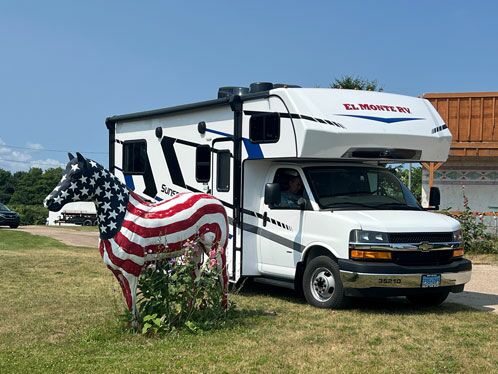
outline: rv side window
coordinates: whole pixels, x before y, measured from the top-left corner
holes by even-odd
[[[211,166],[211,149],[209,145],[201,145],[196,147],[196,178],[197,182],[209,182],[210,178]]]
[[[146,140],[141,140],[139,141],[127,141],[123,143],[123,160],[122,164],[124,173],[133,174],[141,174],[145,173],[147,156]]]
[[[231,153],[227,150],[222,150],[217,153],[217,192],[228,192],[230,189],[230,159]]]
[[[279,141],[280,131],[280,117],[278,113],[265,113],[263,114],[258,114],[252,115],[250,119],[249,130],[249,137],[252,143],[273,143]]]

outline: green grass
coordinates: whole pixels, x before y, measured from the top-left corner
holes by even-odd
[[[373,301],[366,300],[340,311],[314,309],[307,305],[290,291],[264,286],[253,285],[231,299],[237,303],[237,312],[225,328],[194,335],[184,332],[163,337],[150,338],[127,332],[120,318],[124,305],[117,283],[101,261],[97,249],[68,247],[53,240],[14,231],[0,230],[0,350],[0,373],[21,372],[131,372],[135,373],[162,372],[362,372],[453,373],[457,372],[492,373],[498,371],[498,315],[479,311],[448,303],[439,308],[417,310],[401,299]]]

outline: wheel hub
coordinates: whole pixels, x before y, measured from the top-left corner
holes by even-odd
[[[321,302],[325,302],[329,300],[333,295],[335,288],[335,281],[331,271],[325,268],[317,268],[313,273],[311,279],[311,290],[314,298]]]

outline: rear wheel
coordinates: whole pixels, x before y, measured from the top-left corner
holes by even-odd
[[[15,229],[13,228],[18,228],[19,227],[19,223],[13,223],[15,224],[10,224],[9,227]]]
[[[327,256],[318,256],[310,261],[306,266],[303,277],[303,292],[308,303],[316,307],[323,308],[340,308],[344,306],[346,302],[346,298],[344,295],[343,286],[340,278],[340,274],[338,265],[334,260]]]
[[[84,221],[83,224],[85,226],[92,226],[93,222],[89,219],[88,219]]]
[[[417,306],[426,307],[433,306],[437,306],[443,303],[449,295],[449,291],[440,291],[442,292],[425,294],[410,295],[406,296],[409,302]]]

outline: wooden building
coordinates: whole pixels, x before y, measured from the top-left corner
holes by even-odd
[[[463,195],[467,197],[470,208],[474,211],[483,212],[493,217],[498,211],[498,92],[474,92],[470,93],[430,93],[422,96],[428,99],[440,114],[449,128],[453,137],[448,160],[444,164],[424,163],[422,201],[427,206],[427,194],[430,185],[438,186],[441,191],[441,208],[449,208],[455,211],[463,211]]]

